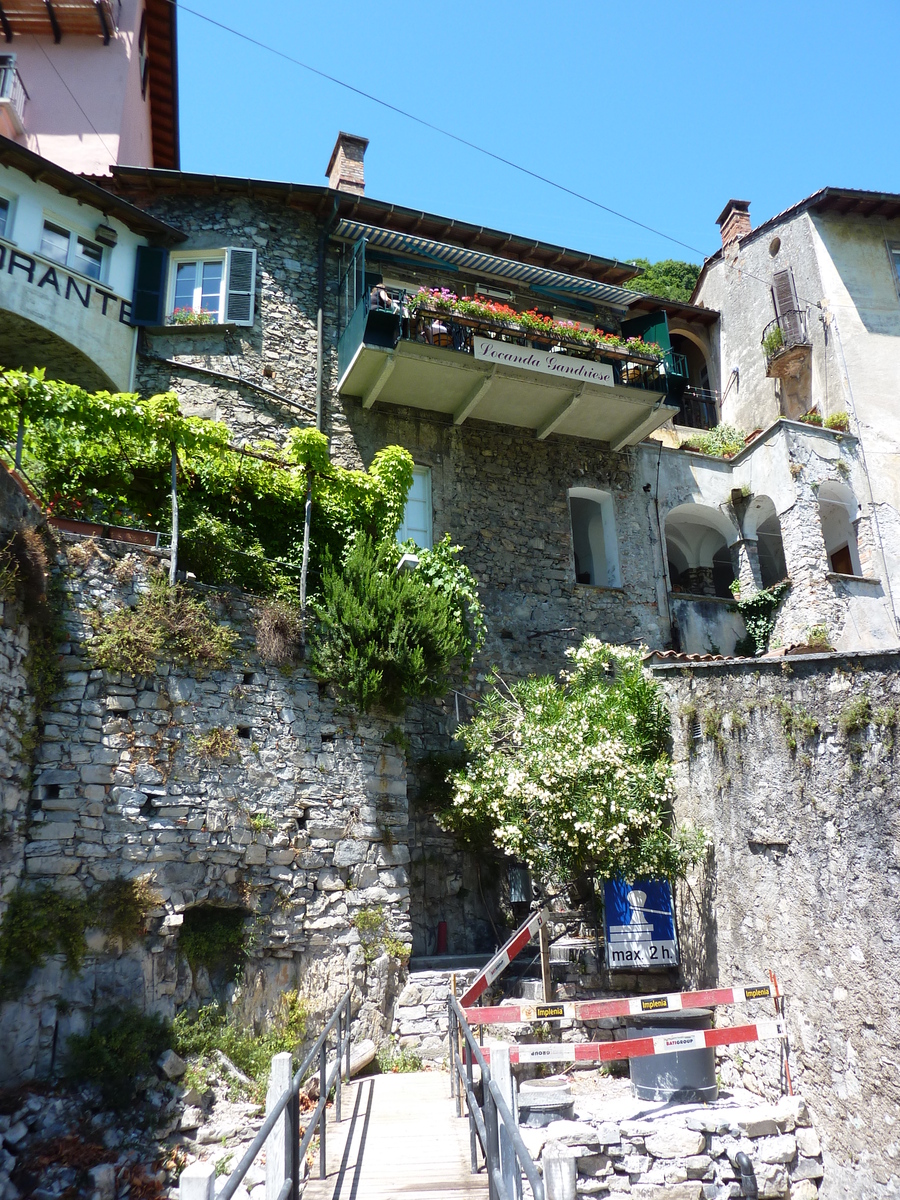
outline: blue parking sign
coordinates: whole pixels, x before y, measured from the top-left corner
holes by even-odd
[[[679,962],[670,884],[666,881],[645,879],[631,881],[613,880],[604,883],[606,948],[608,969],[628,970],[674,966]]]

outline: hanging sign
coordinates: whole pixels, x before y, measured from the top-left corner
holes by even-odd
[[[474,355],[476,360],[496,365],[516,367],[551,375],[578,383],[590,383],[614,387],[613,369],[610,365],[593,361],[516,345],[512,343],[476,336],[474,340]]]
[[[640,879],[632,882],[621,880],[607,881],[604,886],[607,965],[610,970],[628,970],[675,966],[679,961],[670,885],[665,881]]]

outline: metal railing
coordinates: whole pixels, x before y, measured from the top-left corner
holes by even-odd
[[[18,118],[19,124],[24,125],[24,108],[29,97],[18,70],[14,61],[0,61],[0,101],[6,101],[13,110]]]
[[[252,1164],[287,1111],[287,1125],[285,1151],[285,1178],[275,1200],[298,1200],[303,1174],[304,1157],[317,1131],[319,1136],[319,1178],[326,1177],[326,1107],[331,1088],[335,1088],[334,1114],[336,1122],[341,1122],[341,1084],[350,1079],[350,1054],[351,994],[348,988],[313,1046],[294,1075],[290,1085],[273,1105],[256,1137],[218,1195],[216,1200],[231,1200]],[[318,1058],[319,1097],[318,1102],[301,1137],[299,1094],[301,1083]],[[336,1031],[336,1059],[329,1073],[327,1066],[328,1040],[332,1031]],[[267,1176],[269,1171],[270,1150],[267,1154]]]
[[[471,1170],[474,1175],[479,1170],[478,1149],[480,1145],[487,1173],[489,1200],[518,1200],[521,1195],[521,1172],[527,1177],[535,1200],[544,1200],[545,1194],[542,1179],[519,1131],[518,1124],[490,1071],[456,996],[450,995],[448,1002],[449,1027],[448,1032],[451,1070],[451,1095],[457,1100],[457,1115],[463,1117],[463,1098],[468,1110],[470,1137]],[[504,1135],[504,1154],[512,1154],[515,1167],[513,1180],[501,1161],[501,1130]],[[480,1105],[475,1093],[473,1076],[474,1064],[480,1068],[483,1101]],[[461,1044],[465,1060],[460,1055]]]
[[[764,328],[761,340],[761,345],[768,364],[784,351],[796,346],[810,344],[807,325],[807,315],[805,310],[791,309],[781,313]]]

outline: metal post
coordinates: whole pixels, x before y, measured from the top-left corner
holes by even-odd
[[[320,1078],[319,1096],[322,1107],[319,1124],[320,1145],[319,1149],[320,1167],[320,1179],[326,1178],[326,1102],[327,1098],[326,1089],[327,1072],[326,1067],[326,1051],[324,1040],[320,1050],[319,1074]]]
[[[337,1051],[336,1057],[338,1070],[337,1071],[335,1089],[335,1119],[336,1123],[340,1123],[341,1119],[341,1098],[342,1076],[341,1051],[342,1047],[342,1018],[343,1014],[340,1010],[337,1021],[337,1041],[336,1045]]]
[[[351,1075],[351,1038],[350,1034],[351,1012],[350,998],[348,996],[347,1005],[347,1023],[346,1046],[346,1079],[349,1084]]]
[[[174,440],[171,444],[171,477],[170,481],[171,497],[171,521],[172,525],[169,578],[169,585],[173,587],[176,581],[177,569],[179,526],[178,500],[177,493],[177,449]]]
[[[306,610],[307,580],[310,546],[312,503],[312,473],[308,466],[306,470],[307,478],[307,491],[304,515],[304,529],[300,589],[300,605],[301,613],[305,615]]]
[[[24,406],[20,404],[19,410],[15,457],[15,469],[20,471],[21,467],[23,448],[25,423]]]
[[[494,1178],[494,1170],[499,1168],[500,1161],[498,1115],[495,1102],[488,1084],[489,1076],[482,1080],[484,1106],[483,1110],[486,1138],[485,1158],[489,1189],[489,1200],[498,1200],[496,1182]]]
[[[541,925],[539,934],[543,999],[545,1004],[552,1001],[552,980],[550,967],[549,946],[549,935],[546,925]]]
[[[456,1063],[455,1058],[455,1014],[451,1002],[448,1000],[448,1046],[450,1073],[451,1098],[455,1098],[457,1094]]]
[[[473,1089],[473,1063],[474,1055],[470,1046],[464,1043],[464,1051],[466,1062],[466,1073],[468,1085],[467,1100],[469,1119],[471,1166],[472,1173],[476,1173],[478,1169],[477,1158],[477,1133],[474,1115],[472,1111],[469,1095]],[[482,1085],[486,1095],[486,1083],[482,1079]]]
[[[289,1134],[291,1177],[292,1184],[291,1191],[291,1200],[299,1200],[302,1169],[299,1152],[300,1138],[299,1118],[300,1114],[299,1101],[299,1087],[292,1086],[292,1093],[289,1105]]]

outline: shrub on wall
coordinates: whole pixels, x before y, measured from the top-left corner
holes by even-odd
[[[378,706],[392,713],[402,712],[409,698],[441,696],[447,691],[454,669],[467,669],[484,624],[473,577],[456,558],[458,548],[442,543],[435,552],[419,551],[425,569],[399,573],[396,568],[403,549],[393,542],[374,543],[366,537],[358,537],[342,565],[328,563],[322,579],[321,597],[311,604],[314,619],[308,663],[316,677],[333,683],[346,699],[362,712]]]
[[[586,872],[600,878],[680,875],[702,850],[706,839],[694,830],[671,828],[672,774],[668,752],[669,720],[659,688],[644,672],[639,652],[587,638],[580,647],[566,651],[573,668],[559,677],[532,678],[508,686],[495,677],[493,691],[483,700],[473,720],[456,731],[471,759],[466,767],[454,775],[455,792],[452,804],[438,816],[442,828],[472,837],[474,831],[489,829],[495,845],[528,866],[544,882],[567,882]]]

